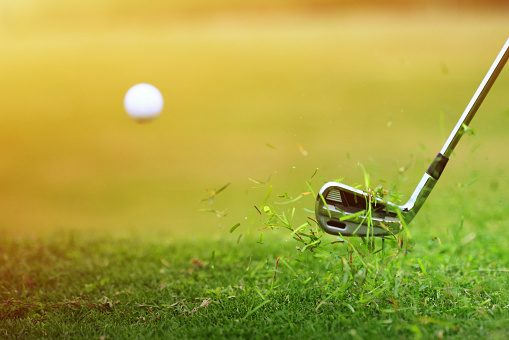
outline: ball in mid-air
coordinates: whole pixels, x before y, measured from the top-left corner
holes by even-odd
[[[135,120],[141,122],[153,119],[159,115],[163,107],[163,97],[160,91],[155,86],[144,83],[140,83],[130,88],[127,92],[124,99],[124,106],[127,113]]]

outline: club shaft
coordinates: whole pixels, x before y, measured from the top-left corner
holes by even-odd
[[[493,84],[509,58],[509,39],[508,39],[486,75],[469,103],[460,119],[454,128],[448,139],[440,152],[442,155],[448,158],[452,153],[463,134],[464,130],[464,125],[468,126]]]
[[[505,64],[509,58],[509,39],[508,39],[475,93],[445,144],[441,151],[435,158],[421,180],[407,203],[401,207],[403,212],[405,221],[408,223],[422,206],[434,187],[446,165],[450,156],[461,137],[464,131],[464,125],[468,126]]]

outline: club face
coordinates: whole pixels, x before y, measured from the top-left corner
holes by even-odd
[[[329,234],[345,236],[384,236],[398,233],[402,229],[402,224],[396,212],[399,207],[389,202],[383,202],[379,199],[370,203],[368,194],[359,190],[337,182],[329,182],[322,187],[317,197],[315,209],[315,212],[318,223],[323,230]],[[366,213],[369,208],[368,204],[371,204],[371,218],[372,224],[368,226],[368,220]]]

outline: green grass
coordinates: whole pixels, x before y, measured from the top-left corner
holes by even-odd
[[[180,238],[152,232],[124,233],[106,233],[62,232],[44,237],[4,238],[0,244],[0,334],[5,338],[176,338],[335,338],[339,336],[354,339],[381,336],[389,338],[506,338],[509,334],[509,290],[507,286],[509,270],[508,234],[506,227],[508,203],[499,201],[500,190],[505,190],[505,184],[488,190],[474,184],[470,186],[444,185],[448,194],[441,196],[434,193],[409,229],[412,237],[403,232],[402,245],[390,239],[376,241],[374,250],[370,250],[360,238],[349,238],[350,244],[338,243],[338,238],[321,233],[315,234],[320,243],[307,248],[284,227],[276,228],[271,216],[287,216],[284,224],[294,230],[304,222],[313,201],[313,195],[291,196],[267,185],[259,190],[273,193],[265,203],[257,202],[260,212],[248,220],[228,227],[220,238],[189,234]],[[430,216],[442,216],[440,225],[429,225]],[[299,232],[302,237],[317,227],[312,223]],[[272,205],[272,215],[267,217],[263,204]],[[453,212],[454,201],[463,208]]]
[[[398,254],[387,252],[383,268],[375,275],[366,275],[365,267],[358,262],[337,262],[336,257],[349,258],[345,245],[337,244],[324,247],[334,254],[328,259],[321,259],[296,251],[294,242],[281,242],[281,237],[270,237],[261,245],[248,238],[240,243],[218,240],[178,242],[162,236],[132,235],[128,237],[102,237],[71,234],[43,239],[26,239],[2,241],[1,284],[0,332],[3,338],[126,338],[139,337],[162,338],[262,338],[273,337],[366,338],[374,336],[413,338],[441,338],[505,338],[508,334],[509,307],[507,233],[473,235],[461,233],[439,241],[425,236],[415,239],[415,246]],[[370,256],[367,252],[364,261],[369,262]]]

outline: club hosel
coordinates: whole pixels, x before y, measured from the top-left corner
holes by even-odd
[[[407,224],[412,220],[423,205],[426,200],[437,182],[437,179],[431,176],[427,173],[425,173],[415,190],[406,204],[400,207],[404,221]]]
[[[440,177],[448,161],[450,159],[439,152],[428,168],[426,172],[409,200],[405,205],[401,207],[405,222],[409,223],[421,208]]]

